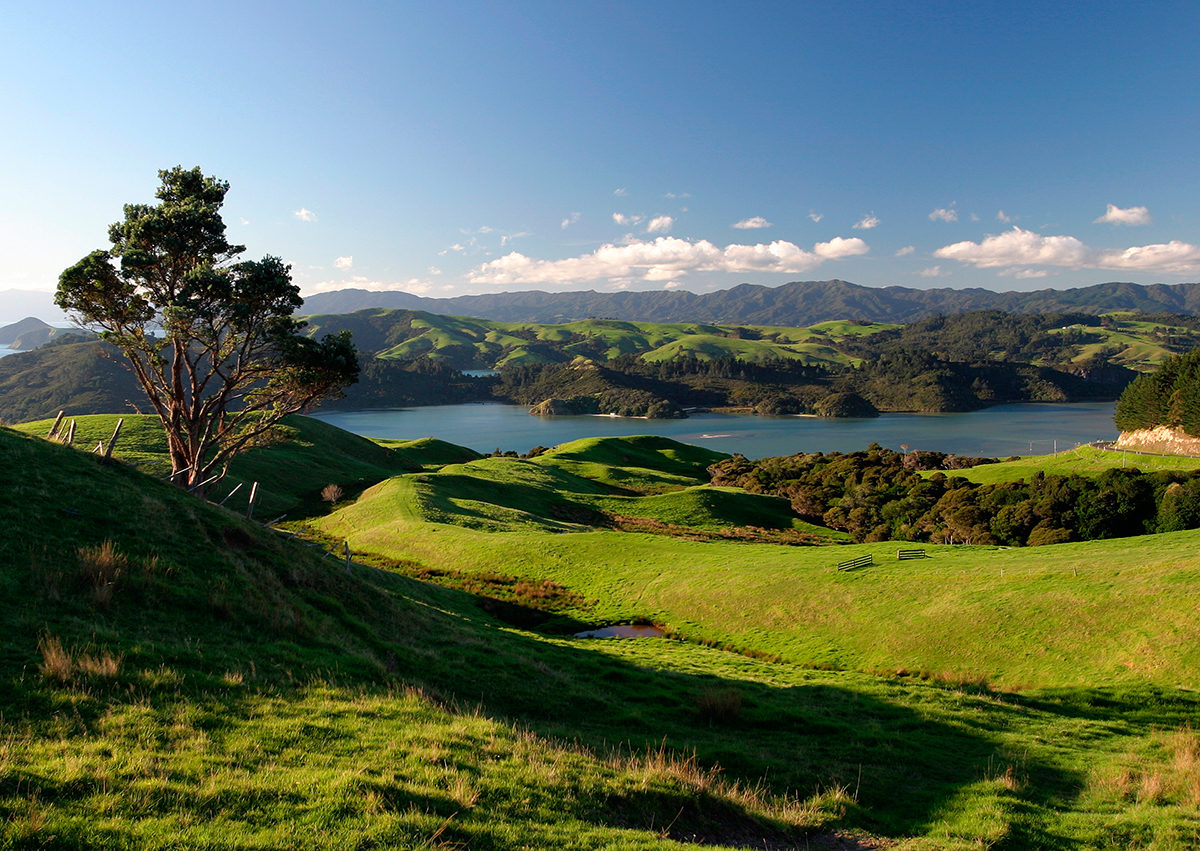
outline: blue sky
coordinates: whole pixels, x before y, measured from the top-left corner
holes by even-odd
[[[0,289],[52,289],[61,270],[99,246],[124,203],[151,201],[160,167],[196,165],[232,183],[224,212],[230,235],[254,256],[281,255],[305,293],[355,286],[441,296],[518,290],[719,289],[738,284],[838,278],[862,284],[1026,290],[1122,280],[1142,283],[1200,281],[1200,4],[1195,3],[515,2],[359,3],[7,3],[0,35],[0,156]]]

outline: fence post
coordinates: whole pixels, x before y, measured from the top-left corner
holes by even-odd
[[[351,551],[348,542],[348,540],[344,540],[345,562],[345,568],[347,572],[350,572],[351,564]]]
[[[258,491],[258,483],[256,480],[252,485],[247,508],[247,519],[252,519],[253,512],[255,507]]]
[[[64,416],[65,411],[60,409],[53,423],[47,436],[47,439],[54,439]]]
[[[109,443],[106,448],[104,454],[104,459],[106,460],[110,459],[115,445],[118,439],[123,423],[123,418],[118,418],[115,428]]]
[[[66,435],[65,444],[69,446],[73,444],[76,428],[76,420],[72,419]]]

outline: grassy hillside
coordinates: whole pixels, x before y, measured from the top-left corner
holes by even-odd
[[[272,434],[271,445],[249,450],[236,458],[227,476],[213,487],[210,496],[218,501],[240,487],[228,504],[245,507],[252,482],[259,482],[256,515],[264,520],[297,509],[309,514],[321,504],[321,491],[326,485],[336,484],[349,496],[389,475],[417,469],[431,458],[440,461],[446,456],[437,445],[419,441],[399,442],[391,449],[309,417],[295,416],[287,418]],[[157,417],[146,415],[91,415],[65,418],[76,423],[75,446],[91,450],[100,442],[109,443],[118,417],[124,421],[114,454],[117,458],[155,476],[165,478],[171,473],[164,433]],[[45,437],[54,420],[39,420],[14,426],[18,431]]]
[[[1086,445],[1054,454],[1029,456],[1014,460],[955,470],[947,475],[960,476],[981,484],[991,484],[1028,479],[1040,472],[1049,475],[1095,475],[1112,468],[1135,468],[1144,472],[1169,471],[1188,471],[1200,468],[1200,459],[1182,456],[1151,455],[1117,450],[1107,450]],[[931,471],[923,475],[933,475]]]
[[[552,464],[489,459],[389,478],[315,523],[365,549],[412,558],[398,569],[460,583],[460,591],[338,561],[195,500],[131,468],[0,429],[0,505],[4,643],[0,664],[0,846],[95,848],[687,848],[691,847],[1190,848],[1200,841],[1200,739],[1191,726],[1200,708],[1193,686],[1197,533],[997,553],[930,548],[935,558],[838,574],[831,562],[875,547],[778,547],[613,532],[481,531],[425,520],[417,486],[440,475],[541,490],[548,506],[567,484],[598,500],[617,497],[607,474],[586,477]],[[527,626],[548,610],[583,627],[642,613],[695,638],[786,656],[824,640],[827,661],[868,669],[908,652],[935,665],[927,678],[804,668],[677,641],[598,641],[537,632]],[[603,466],[602,453],[633,468],[683,477],[699,463],[653,443],[625,450],[610,444],[575,446],[570,461]],[[487,494],[458,480],[438,492],[445,501]],[[978,679],[1009,682],[1026,675],[1022,692],[988,691]],[[1123,652],[1107,644],[1110,629],[1124,636]],[[1099,646],[1077,656],[1085,638]]]

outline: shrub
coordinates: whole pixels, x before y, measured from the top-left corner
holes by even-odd
[[[327,502],[334,506],[344,498],[344,491],[339,485],[332,483],[325,486],[321,492],[321,500]]]

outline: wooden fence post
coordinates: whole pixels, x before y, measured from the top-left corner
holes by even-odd
[[[76,427],[76,420],[72,419],[66,435],[65,444],[69,446],[74,444],[73,443]]]
[[[247,514],[246,513],[247,519],[252,519],[252,517],[256,502],[258,493],[258,483],[256,480],[252,485],[248,503]]]
[[[123,422],[123,418],[118,418],[111,438],[104,452],[104,459],[106,460],[110,459],[121,430]]]
[[[60,410],[57,415],[53,423],[47,436],[47,440],[54,439],[63,419],[65,411]]]

